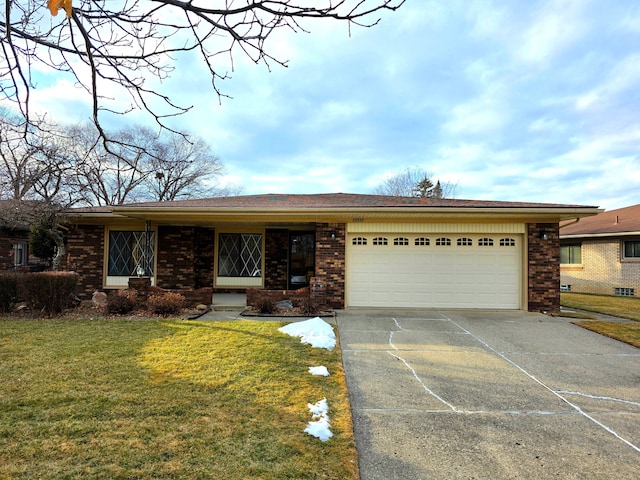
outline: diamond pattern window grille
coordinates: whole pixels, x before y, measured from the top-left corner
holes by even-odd
[[[262,250],[262,234],[221,234],[219,235],[218,276],[225,277],[261,277]]]
[[[148,242],[144,231],[111,231],[109,234],[109,248],[108,271],[108,276],[125,276],[148,275],[153,276],[155,232],[149,232],[149,237]]]

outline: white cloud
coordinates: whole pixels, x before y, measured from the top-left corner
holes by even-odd
[[[523,33],[518,42],[514,42],[514,46],[517,50],[519,58],[529,64],[546,63],[552,60],[558,55],[576,43],[586,33],[587,27],[583,14],[585,8],[589,2],[584,0],[549,0],[539,5],[529,26]]]

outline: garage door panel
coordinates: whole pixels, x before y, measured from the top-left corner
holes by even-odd
[[[393,245],[393,239],[389,237],[389,246],[347,244],[347,305],[352,306],[424,307],[445,308],[520,308],[521,284],[521,246],[500,247],[500,234],[493,235],[494,246],[480,246],[478,240],[480,236],[464,236],[472,239],[472,245],[457,245],[456,235],[437,235],[452,238],[452,246],[435,246],[435,235],[430,246],[414,245],[415,236],[407,235],[409,245]],[[383,234],[370,234],[371,239],[375,236],[386,236]],[[521,245],[521,240],[517,237],[515,245]]]

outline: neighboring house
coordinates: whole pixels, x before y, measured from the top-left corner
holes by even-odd
[[[28,266],[29,231],[28,227],[24,226],[25,227],[7,228],[0,227],[0,271],[5,270],[13,270]]]
[[[597,207],[552,204],[401,197],[336,193],[301,195],[275,194],[73,209],[68,212],[68,267],[80,273],[80,294],[86,298],[96,290],[123,288],[135,275],[150,276],[153,284],[165,289],[209,289],[213,292],[245,291],[249,288],[272,290],[293,290],[307,286],[314,292],[321,292],[325,303],[332,308],[367,307],[386,307],[518,309],[553,312],[559,311],[559,222],[599,213]]]
[[[560,233],[561,245],[561,289],[565,291],[623,296],[640,296],[640,204],[624,208],[604,212],[592,217],[579,219],[561,225]]]
[[[5,270],[14,270],[21,267],[27,268],[29,257],[29,237],[30,231],[29,224],[18,219],[14,201],[0,200],[0,271]]]

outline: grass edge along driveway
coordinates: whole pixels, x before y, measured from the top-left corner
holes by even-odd
[[[575,309],[604,314],[632,320],[631,322],[627,322],[585,321],[572,322],[579,326],[640,348],[640,298],[635,298],[573,293],[561,293],[561,305],[566,308]]]
[[[357,457],[339,346],[331,352],[301,344],[299,339],[276,331],[284,323],[243,321],[221,322],[169,320],[0,320],[0,478],[24,479],[39,478],[74,479],[79,478],[302,479],[358,479]],[[303,432],[311,418],[308,405],[327,397],[333,437],[325,443]],[[308,373],[308,367],[326,365],[331,376],[322,378]]]

